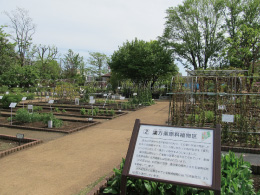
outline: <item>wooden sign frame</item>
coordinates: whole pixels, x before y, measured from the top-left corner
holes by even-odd
[[[169,183],[175,185],[179,185],[192,187],[204,189],[208,190],[212,190],[216,193],[214,194],[220,195],[221,189],[221,129],[220,125],[216,125],[216,129],[203,128],[191,127],[178,127],[162,125],[156,125],[146,124],[140,123],[140,119],[136,119],[128,149],[124,167],[122,172],[121,183],[121,193],[119,194],[125,195],[126,193],[126,189],[127,177],[129,177],[153,181],[165,183]],[[171,127],[180,129],[184,129],[209,130],[213,131],[213,154],[212,165],[213,163],[212,170],[212,184],[211,186],[207,186],[188,183],[169,180],[161,179],[130,174],[130,170],[136,146],[137,139],[139,134],[140,126],[142,125],[146,125],[160,127]]]

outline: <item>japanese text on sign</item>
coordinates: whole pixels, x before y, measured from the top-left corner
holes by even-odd
[[[159,126],[141,125],[138,135],[129,174],[134,175],[159,179],[168,180],[199,185],[206,186],[212,186],[213,170],[213,130],[207,129],[202,129],[180,128]]]

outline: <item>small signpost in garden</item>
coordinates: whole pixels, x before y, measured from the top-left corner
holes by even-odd
[[[46,96],[46,100],[48,103],[49,97],[49,96]]]
[[[137,93],[133,93],[133,96],[137,96]]]
[[[49,102],[48,102],[50,105],[51,113],[52,111],[52,107],[51,106],[54,102],[54,100],[49,100]]]
[[[92,106],[92,117],[93,115],[93,104],[95,103],[95,99],[90,99],[89,102]]]
[[[27,98],[28,97],[23,97],[22,99],[23,105],[23,109],[24,107],[24,102]]]
[[[141,124],[139,119],[136,119],[126,158],[124,167],[122,172],[121,183],[121,194],[126,195],[126,189],[127,177],[149,180],[158,182],[169,183],[175,185],[182,185],[216,191],[214,193],[220,195],[221,187],[221,138],[220,125],[217,125],[217,129],[199,128],[192,128],[176,127],[159,125]]]
[[[19,147],[21,144],[21,140],[24,139],[24,134],[17,133],[16,136],[17,139],[18,137],[19,141]]]
[[[12,124],[12,109],[16,107],[17,103],[12,103],[8,106],[11,108],[11,126]]]
[[[75,105],[79,105],[79,98],[75,98]]]
[[[0,101],[3,97],[4,96],[0,96]]]
[[[6,95],[10,94],[8,93],[10,92],[6,92]]]
[[[233,123],[234,121],[234,115],[224,114],[222,114],[222,122]]]
[[[28,105],[28,111],[29,113],[33,113],[33,105]]]

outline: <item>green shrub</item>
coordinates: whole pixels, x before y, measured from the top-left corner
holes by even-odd
[[[42,111],[44,109],[40,106],[34,106],[33,109],[35,112]]]
[[[104,115],[104,110],[101,110],[99,111],[100,115]]]
[[[53,120],[53,125],[55,128],[59,128],[62,127],[63,123],[63,121],[59,119],[55,118]]]
[[[114,116],[115,114],[115,112],[112,108],[110,111],[110,115]]]
[[[62,113],[66,113],[66,110],[64,109],[63,108]]]
[[[2,85],[0,88],[0,93],[6,93],[4,92],[8,91],[8,86]]]
[[[34,100],[34,96],[35,97],[34,93],[30,93],[26,95],[28,101],[29,100]]]
[[[82,115],[86,115],[86,109],[85,108],[81,108],[80,111],[81,116]]]
[[[18,109],[15,116],[14,115],[14,119],[18,122],[22,123],[26,123],[37,122],[42,120],[42,116],[40,114],[36,113],[30,114],[26,109],[20,108],[22,109]]]
[[[89,116],[92,115],[92,110],[90,109],[87,111]]]
[[[9,105],[13,102],[18,104],[22,99],[22,95],[18,94],[18,95],[11,94],[7,94],[5,95],[4,95],[1,101],[2,103],[2,107],[5,108],[9,108]]]
[[[54,110],[54,112],[60,112],[59,108],[55,107]]]
[[[213,111],[205,111],[205,114],[206,122],[210,123],[213,122],[214,119],[214,115],[215,116]]]
[[[17,122],[24,123],[28,123],[32,121],[31,118],[31,114],[29,114],[29,112],[25,109],[21,109],[23,108],[19,109],[18,109],[14,118]]]
[[[44,124],[48,124],[48,121],[53,121],[53,126],[57,128],[61,127],[63,125],[63,121],[59,119],[56,118],[53,114],[54,113],[46,113],[42,114],[42,121]]]

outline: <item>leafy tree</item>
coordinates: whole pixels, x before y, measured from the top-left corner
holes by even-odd
[[[29,50],[29,48],[32,43],[32,37],[35,32],[36,26],[32,21],[32,18],[30,18],[27,10],[21,8],[17,8],[17,9],[11,12],[11,14],[7,12],[4,12],[8,17],[11,21],[11,25],[9,27],[13,29],[15,33],[16,34],[12,36],[13,40],[17,43],[19,57],[21,66],[24,66],[26,62],[26,55]]]
[[[9,35],[5,33],[3,29],[4,27],[5,26],[1,26],[0,29],[0,68],[0,75],[2,74],[9,69],[12,65],[16,63],[16,56],[15,49],[15,44],[9,42]]]
[[[27,87],[34,86],[36,81],[39,77],[39,73],[37,67],[33,66],[25,66],[21,67],[20,65],[16,65],[11,69],[10,69],[7,71],[2,75],[1,74],[0,80],[2,85],[6,85],[10,87]]]
[[[65,68],[64,73],[65,78],[73,78],[77,77],[77,74],[84,75],[85,65],[83,58],[79,54],[75,53],[70,49],[69,49],[67,54],[65,54],[65,56],[63,60],[65,66],[63,67]]]
[[[97,52],[89,52],[90,58],[89,56],[88,62],[89,64],[94,66],[93,70],[92,71],[93,73],[98,75],[99,80],[101,80],[101,75],[109,71],[108,70],[105,66],[106,66],[109,59],[105,54]]]
[[[153,41],[147,42],[140,40],[135,39],[134,41],[124,43],[123,46],[119,47],[118,51],[115,51],[111,57],[111,61],[108,63],[111,69],[113,74],[115,73],[121,75],[121,77],[127,78],[133,80],[134,82],[141,83],[147,85],[152,80],[152,85],[162,76],[169,74],[173,74],[177,73],[177,68],[173,61],[171,57],[171,52],[160,45],[159,41]]]
[[[167,10],[167,17],[166,25],[163,36],[159,38],[168,48],[172,49],[173,53],[178,61],[184,64],[185,67],[189,67],[191,66],[195,69],[206,69],[210,66],[214,65],[220,61],[219,53],[223,47],[224,43],[224,29],[222,28],[223,20],[222,16],[223,12],[224,5],[222,0],[185,0],[182,5],[178,5],[177,7],[172,7]]]
[[[243,69],[251,71],[248,73],[251,75],[255,74],[256,64],[259,60],[260,56],[260,49],[259,51],[260,43],[260,0],[234,0],[230,1],[226,0],[226,28],[229,34],[226,40],[227,46],[223,52],[228,61],[230,66]]]

